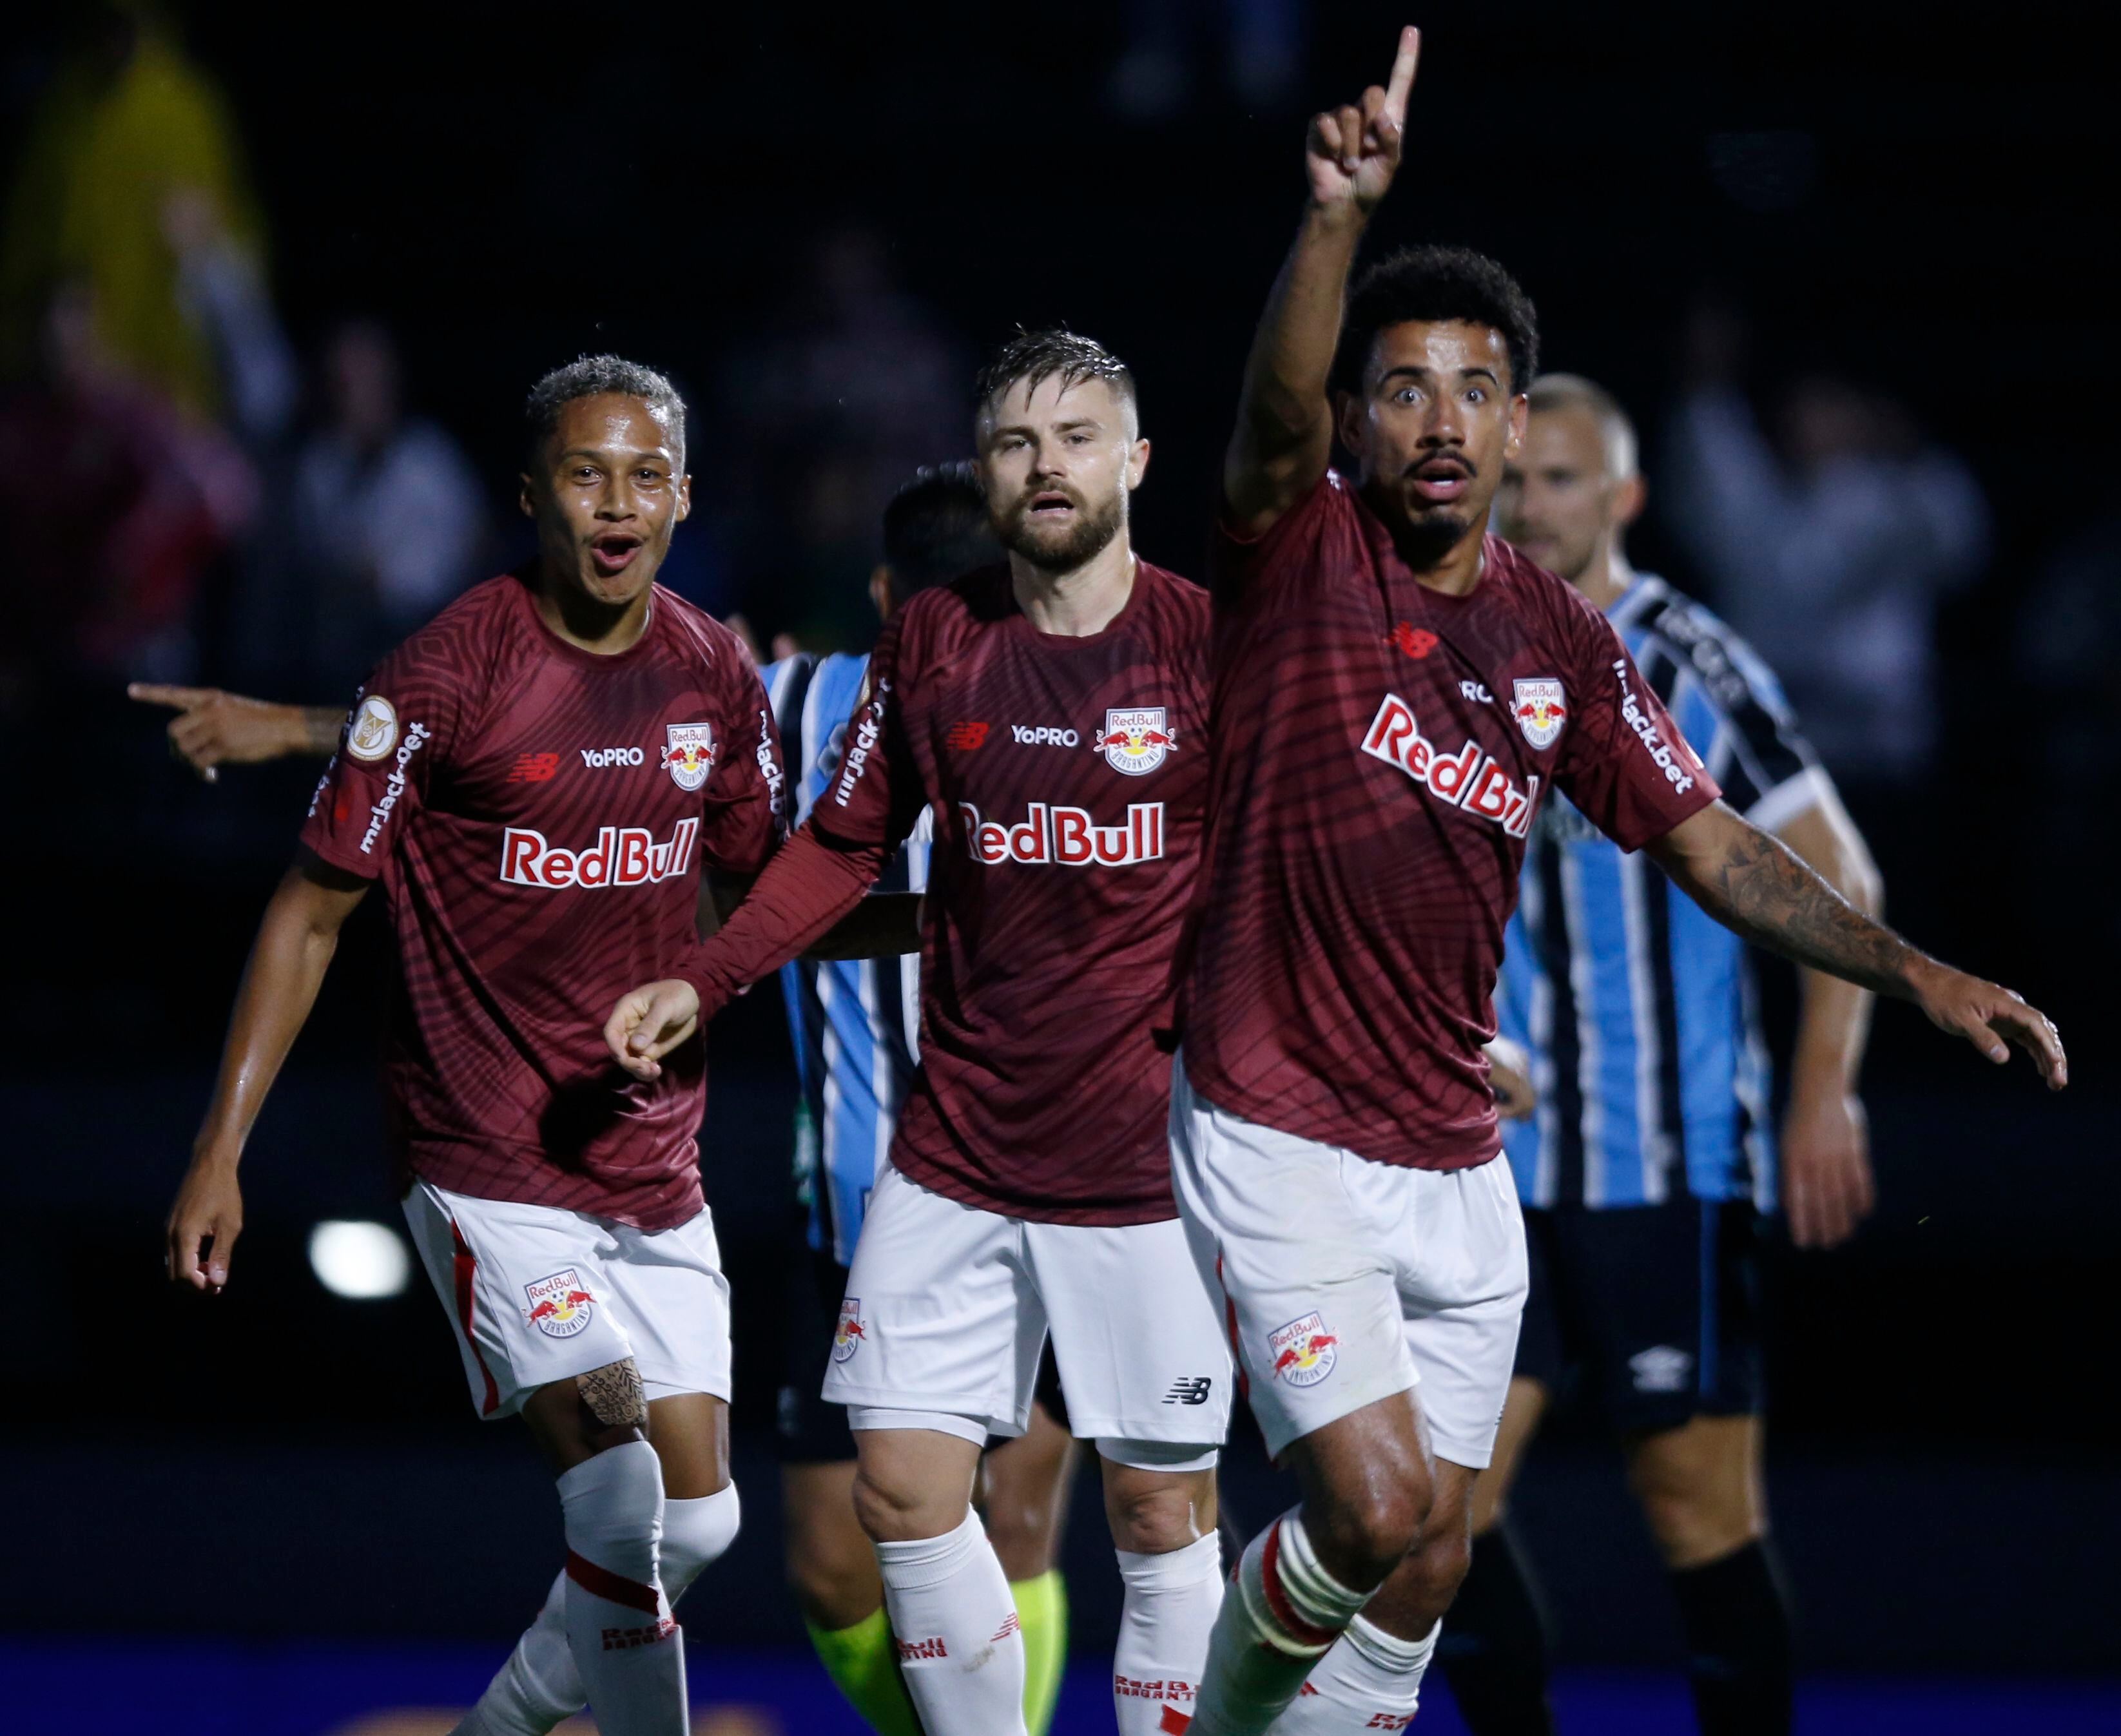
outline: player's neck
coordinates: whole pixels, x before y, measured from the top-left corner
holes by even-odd
[[[547,627],[563,640],[595,654],[615,655],[631,649],[645,632],[652,607],[652,587],[645,587],[639,596],[623,604],[610,604],[587,596],[576,585],[563,579],[557,580],[542,571],[532,594],[534,604]]]
[[[1601,538],[1597,553],[1573,581],[1575,588],[1595,608],[1606,612],[1634,584],[1636,575],[1613,537]]]
[[[1013,589],[1019,607],[1037,631],[1059,636],[1088,637],[1102,631],[1124,609],[1130,596],[1135,577],[1135,562],[1124,525],[1109,543],[1079,566],[1057,572],[1037,567],[1014,552],[1009,557]]]
[[[1470,593],[1479,583],[1483,572],[1485,514],[1479,524],[1469,530],[1429,565],[1416,565],[1411,558],[1407,564],[1415,579],[1424,587],[1450,596],[1462,597]],[[1407,558],[1410,551],[1402,544],[1402,559]]]

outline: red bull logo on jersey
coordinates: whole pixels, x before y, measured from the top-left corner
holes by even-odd
[[[844,1363],[851,1361],[867,1337],[865,1324],[861,1319],[859,1299],[851,1296],[843,1298],[831,1353],[834,1363]]]
[[[712,771],[717,748],[710,724],[699,723],[666,725],[666,743],[660,763],[681,789],[689,792],[702,789]]]
[[[991,866],[1008,863],[1071,866],[1126,866],[1160,859],[1165,854],[1163,803],[1130,804],[1124,825],[1098,825],[1088,809],[1034,803],[1029,805],[1025,821],[1014,825],[984,820],[975,804],[960,803],[968,849],[975,861]]]
[[[1093,738],[1093,747],[1103,754],[1112,768],[1130,775],[1141,775],[1156,769],[1176,747],[1175,738],[1167,727],[1167,708],[1107,709],[1103,729]]]
[[[1456,754],[1446,756],[1420,733],[1412,708],[1396,694],[1387,694],[1361,742],[1362,752],[1393,765],[1447,804],[1499,824],[1508,836],[1522,839],[1527,835],[1536,807],[1541,781],[1536,775],[1528,779],[1528,787],[1520,788],[1505,769],[1470,738]]]
[[[686,873],[701,821],[696,816],[678,820],[670,839],[659,844],[648,827],[599,827],[595,845],[575,851],[552,846],[540,831],[509,826],[503,832],[501,880],[506,883],[547,888],[646,886]]]
[[[529,1301],[526,1320],[550,1338],[566,1338],[576,1335],[590,1324],[595,1298],[579,1278],[576,1268],[566,1268],[524,1286]]]
[[[1567,715],[1563,684],[1558,678],[1536,678],[1514,680],[1511,713],[1526,738],[1536,749],[1550,747],[1560,734]]]
[[[1274,1330],[1268,1338],[1268,1354],[1272,1377],[1303,1389],[1316,1385],[1329,1376],[1337,1362],[1337,1338],[1326,1331],[1322,1315],[1315,1311]]]

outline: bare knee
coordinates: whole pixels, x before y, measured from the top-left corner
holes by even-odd
[[[1164,1554],[1187,1547],[1215,1528],[1214,1471],[1176,1473],[1153,1471],[1104,1459],[1106,1510],[1114,1543],[1120,1551],[1144,1554]]]
[[[1306,1530],[1323,1564],[1351,1589],[1364,1589],[1380,1584],[1420,1542],[1434,1502],[1434,1482],[1425,1464],[1417,1462],[1377,1467],[1373,1474],[1328,1490],[1308,1491],[1302,1510]]]
[[[1759,1477],[1757,1419],[1699,1417],[1680,1427],[1643,1438],[1633,1444],[1629,1454],[1629,1479],[1650,1529],[1668,1566],[1680,1570],[1718,1559],[1766,1533],[1765,1505]]]
[[[649,1416],[644,1387],[636,1366],[630,1357],[570,1379],[562,1379],[539,1389],[524,1403],[522,1414],[543,1454],[557,1473],[571,1469],[599,1453],[632,1440],[644,1440]]]
[[[877,1543],[914,1541],[945,1535],[963,1523],[967,1513],[979,1450],[971,1442],[931,1431],[891,1429],[857,1432],[859,1461],[852,1492],[854,1511],[863,1532]]]

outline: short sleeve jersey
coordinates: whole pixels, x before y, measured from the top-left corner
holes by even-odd
[[[1112,1226],[1174,1217],[1167,1144],[1171,973],[1196,873],[1205,783],[1208,596],[1178,576],[1140,561],[1127,604],[1101,632],[1078,639],[1038,632],[1016,605],[1007,568],[991,568],[915,597],[884,630],[837,775],[818,796],[809,823],[827,838],[860,848],[896,847],[925,806],[933,815],[917,1073],[897,1124],[891,1159],[911,1180],[967,1204],[1039,1222]]]
[[[780,836],[784,782],[774,722],[753,661],[730,630],[659,587],[641,638],[622,654],[600,656],[562,640],[540,619],[526,583],[510,575],[474,588],[385,659],[363,688],[310,807],[301,840],[326,863],[380,883],[398,956],[385,1064],[401,1157],[413,1175],[474,1196],[579,1210],[652,1230],[684,1222],[702,1208],[695,1138],[706,1096],[699,1045],[679,1050],[653,1084],[631,1080],[609,1060],[600,1032],[618,995],[664,975],[696,934],[702,867],[745,875],[762,868]]]
[[[1491,997],[1531,820],[1554,788],[1625,849],[1662,835],[1719,794],[1608,626],[1571,588],[1490,537],[1474,589],[1457,598],[1422,586],[1347,480],[1330,472],[1259,540],[1218,537],[1211,764],[1204,895],[1189,958],[1182,1020],[1188,1079],[1207,1100],[1247,1119],[1396,1166],[1451,1170],[1490,1160],[1500,1148],[1481,1045],[1494,1034]]]

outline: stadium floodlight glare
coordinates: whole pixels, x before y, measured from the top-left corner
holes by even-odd
[[[410,1258],[403,1240],[389,1226],[374,1221],[323,1221],[314,1226],[308,1241],[309,1260],[319,1282],[335,1296],[354,1300],[373,1300],[399,1295],[406,1289],[410,1273]]]

